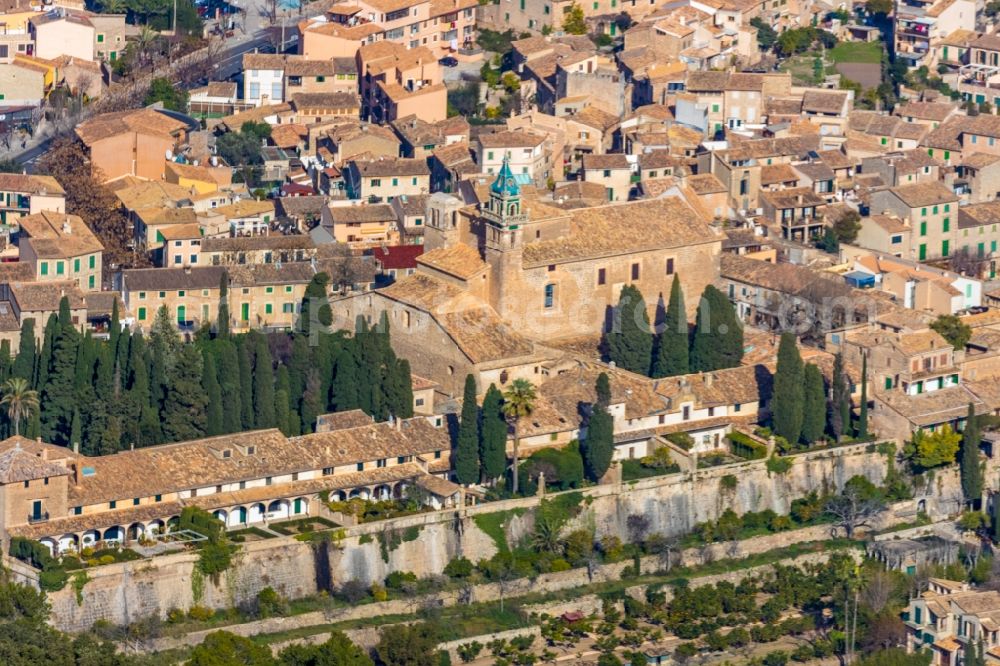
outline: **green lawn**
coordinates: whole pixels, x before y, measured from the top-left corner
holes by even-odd
[[[839,43],[827,53],[828,57],[837,63],[881,63],[883,51],[881,42],[877,41],[875,42],[843,42]]]

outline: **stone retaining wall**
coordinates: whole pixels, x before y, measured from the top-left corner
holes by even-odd
[[[201,580],[196,571],[197,553],[181,553],[88,569],[91,580],[82,590],[82,604],[78,604],[75,590],[68,587],[50,595],[53,625],[68,631],[84,630],[100,619],[122,625],[154,613],[164,618],[172,608],[187,610],[196,604],[219,609],[251,602],[262,588],[270,586],[289,599],[299,598],[337,587],[347,580],[380,581],[392,571],[410,571],[422,577],[441,573],[448,562],[461,555],[474,562],[494,555],[498,548],[492,537],[478,528],[475,517],[515,509],[523,512],[506,514],[505,537],[511,545],[530,535],[535,524],[530,510],[538,506],[539,498],[522,498],[455,510],[431,512],[336,530],[343,537],[330,545],[301,542],[291,536],[244,544],[232,567],[215,580]],[[768,474],[765,461],[754,461],[626,483],[602,485],[583,490],[582,510],[564,529],[591,529],[597,538],[612,535],[628,540],[627,517],[642,514],[649,520],[649,532],[677,536],[690,532],[696,523],[717,518],[728,507],[740,513],[768,509],[787,514],[791,501],[812,491],[837,490],[853,475],[862,475],[879,484],[885,476],[885,458],[861,444],[794,456],[792,468],[783,475]],[[790,544],[788,532],[733,544],[717,544],[705,549],[713,558],[739,556]],[[549,581],[559,589],[585,584],[580,573],[567,571],[544,576],[523,585],[536,591],[540,581]],[[720,480],[729,474],[739,479],[736,489],[722,489]],[[608,565],[607,576],[617,579],[627,563]],[[826,538],[823,527],[815,528],[807,540]],[[496,599],[500,591],[484,586],[485,599]],[[950,482],[943,480],[940,492],[950,492]],[[522,583],[512,582],[508,594]]]

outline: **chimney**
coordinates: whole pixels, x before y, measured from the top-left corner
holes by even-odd
[[[75,455],[79,455],[79,442],[73,442],[72,448],[73,452]]]
[[[714,377],[714,373],[707,373],[704,377],[704,383],[707,388],[711,388],[713,385]]]
[[[401,418],[396,417],[394,420],[394,424],[396,432],[401,432],[402,420]]]
[[[43,461],[47,461],[48,457],[48,453],[46,448],[42,448],[41,452],[40,450],[39,456]]]

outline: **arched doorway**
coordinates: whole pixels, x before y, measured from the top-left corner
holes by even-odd
[[[279,520],[287,518],[289,514],[290,503],[286,500],[277,500],[270,503],[267,510],[267,518],[270,520]]]
[[[134,523],[128,527],[127,538],[130,540],[138,540],[145,536],[145,526],[141,523]]]
[[[237,507],[231,511],[229,515],[228,526],[232,527],[247,524],[248,511],[246,507]]]
[[[220,509],[213,513],[214,517],[220,521],[225,525],[227,522],[228,513],[224,510]]]
[[[114,526],[105,530],[103,536],[103,540],[109,542],[120,542],[124,537],[124,529],[120,526]]]
[[[251,506],[249,514],[249,522],[252,523],[262,522],[265,520],[266,508],[262,503],[258,503]]]
[[[63,553],[72,551],[75,552],[79,550],[78,545],[78,538],[76,534],[66,534],[59,538],[58,543],[59,551]]]
[[[96,530],[89,530],[83,533],[81,542],[83,547],[93,546],[95,543],[101,539],[101,535],[100,531]]]
[[[309,503],[307,499],[301,498],[295,498],[292,504],[292,511],[294,515],[299,515],[304,513],[308,513],[308,507]]]

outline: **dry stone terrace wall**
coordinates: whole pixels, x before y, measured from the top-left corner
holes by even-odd
[[[492,537],[477,527],[475,516],[509,511],[505,528],[507,543],[516,543],[534,529],[531,509],[539,505],[536,497],[485,504],[459,511],[441,511],[345,528],[340,539],[330,545],[306,543],[287,537],[245,544],[234,558],[234,564],[215,581],[200,576],[196,571],[198,553],[179,553],[89,569],[80,604],[72,585],[49,596],[53,608],[52,623],[69,631],[86,629],[100,619],[123,625],[152,614],[164,617],[173,608],[187,610],[195,605],[223,608],[250,602],[267,585],[289,598],[305,597],[349,580],[380,581],[391,571],[409,571],[421,576],[440,574],[449,561],[461,555],[474,562],[494,555],[498,548]],[[881,484],[886,470],[886,458],[859,445],[795,456],[792,468],[783,475],[768,474],[764,460],[621,484],[600,486],[583,491],[583,510],[564,528],[593,527],[598,538],[611,534],[627,540],[626,517],[639,512],[650,519],[650,531],[681,536],[699,522],[714,519],[728,507],[739,513],[769,509],[786,514],[793,500],[812,491],[837,490],[855,474]],[[737,488],[724,492],[720,479],[730,473],[738,478]],[[774,541],[770,548],[789,544],[789,536],[781,534],[762,538]],[[525,581],[531,591],[538,581]],[[569,586],[588,583],[583,580],[565,584]]]

